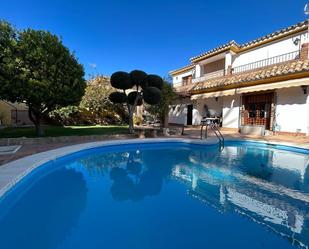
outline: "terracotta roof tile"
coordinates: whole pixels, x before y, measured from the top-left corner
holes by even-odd
[[[261,37],[248,42],[241,45],[240,47],[243,48],[249,47],[251,46],[267,40],[287,33],[293,32],[299,29],[306,28],[307,26],[308,21],[306,20],[290,26],[274,32],[272,33]]]
[[[233,40],[225,44],[219,46],[206,52],[194,57],[190,58],[190,61],[194,62],[195,61],[208,55],[210,55],[218,52],[223,51],[229,48],[234,47],[241,50],[249,48],[252,46],[257,45],[268,40],[278,37],[280,37],[283,35],[287,35],[298,30],[302,30],[306,28],[307,28],[308,22],[307,20],[306,20],[290,26],[261,37],[248,42],[240,45]]]
[[[235,74],[230,76],[219,77],[217,78],[211,79],[195,84],[193,88],[187,89],[192,93],[208,89],[217,88],[233,85],[237,85],[243,83],[245,84],[253,81],[267,79],[273,77],[286,75],[298,73],[303,72],[309,72],[309,60],[295,60],[291,61],[266,67],[244,72]]]
[[[194,61],[205,56],[218,52],[223,51],[221,50],[225,50],[234,46],[234,47],[239,48],[240,48],[240,45],[238,44],[233,40],[225,44],[219,46],[206,52],[194,57],[190,58],[190,61]]]
[[[195,67],[195,65],[191,64],[189,65],[187,65],[178,69],[174,70],[169,72],[170,75],[172,75],[182,72],[187,71]]]
[[[189,91],[195,86],[197,85],[193,84],[190,84],[188,85],[187,85],[175,87],[176,92],[185,92]]]

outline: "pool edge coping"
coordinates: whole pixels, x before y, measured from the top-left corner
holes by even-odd
[[[12,188],[20,181],[35,169],[48,162],[81,151],[93,148],[126,144],[154,143],[155,142],[179,142],[189,144],[205,145],[209,146],[218,144],[218,140],[214,138],[210,138],[206,140],[202,140],[186,138],[158,138],[140,139],[121,139],[104,141],[100,141],[76,144],[62,147],[38,153],[21,158],[0,166],[0,199]],[[308,147],[286,142],[269,141],[254,139],[232,138],[227,138],[226,141],[233,142],[251,142],[256,143],[287,146],[297,148],[308,150]]]

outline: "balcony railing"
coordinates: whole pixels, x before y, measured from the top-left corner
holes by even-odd
[[[299,59],[300,55],[300,51],[298,50],[292,52],[265,59],[257,61],[243,65],[235,67],[232,68],[232,74],[240,73],[246,71],[253,70],[259,68],[265,67],[276,64],[292,60]]]
[[[201,77],[193,79],[192,78],[192,83],[195,83],[203,81],[214,78],[221,77],[225,75],[225,70],[223,69],[216,71],[205,74]]]
[[[287,53],[261,60],[246,64],[240,66],[234,67],[231,70],[231,74],[236,74],[265,67],[293,60],[299,59],[300,57],[300,50],[299,50]],[[221,77],[228,75],[228,71],[223,69],[214,72],[208,73],[198,78],[193,78],[191,83],[195,83],[202,82],[209,79]]]

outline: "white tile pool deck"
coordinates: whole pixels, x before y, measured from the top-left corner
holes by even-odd
[[[159,138],[137,139],[112,140],[108,141],[104,141],[85,143],[67,146],[35,154],[21,158],[3,165],[0,168],[0,197],[2,196],[12,187],[25,176],[33,170],[43,164],[47,162],[69,154],[83,150],[92,148],[105,146],[127,144],[127,143],[134,144],[144,143],[161,142],[183,142],[191,144],[213,145],[218,143],[218,140],[214,137],[210,137],[206,140],[193,139],[181,138]],[[309,148],[307,145],[301,146],[288,142],[278,142],[274,141],[273,143],[278,144],[290,146],[295,146],[301,148]],[[248,139],[233,138],[229,138],[225,141],[234,140],[242,140],[259,142],[266,143],[272,143],[271,141],[264,141]],[[309,196],[305,195],[306,196],[299,196],[299,198],[306,199],[309,203]]]

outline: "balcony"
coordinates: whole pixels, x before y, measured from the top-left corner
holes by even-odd
[[[216,78],[220,77],[225,76],[225,71],[224,69],[220,69],[222,70],[218,70],[210,73],[205,74],[201,77],[193,79],[192,78],[192,83],[197,83],[203,81],[205,81],[209,79]]]
[[[243,65],[237,67],[233,67],[232,70],[232,74],[242,73],[242,72],[254,70],[260,68],[266,67],[272,65],[281,63],[293,60],[299,59],[300,57],[300,52],[299,50],[288,53],[265,59],[257,61]]]
[[[224,76],[238,74],[246,72],[251,71],[270,66],[275,64],[279,64],[281,63],[299,59],[300,57],[300,50],[299,50],[288,53],[284,54],[283,54],[265,59],[246,64],[229,69],[227,69],[231,71],[228,74],[228,71],[224,69],[205,74],[202,76],[198,78],[194,78],[192,79],[192,83],[197,83],[205,81],[210,79],[224,77]]]

